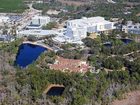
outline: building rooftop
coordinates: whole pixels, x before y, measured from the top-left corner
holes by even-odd
[[[0,41],[14,41],[14,37],[10,35],[0,35]]]
[[[126,26],[128,29],[139,30],[140,30],[140,23],[135,23],[134,25],[132,21],[128,21]]]
[[[5,16],[0,16],[0,22],[7,22],[11,19],[9,17]]]
[[[55,63],[50,65],[50,68],[55,70],[59,70],[73,72],[77,72],[84,73],[88,71],[89,67],[89,65],[85,62],[87,61],[76,60],[72,59],[68,59],[61,57],[57,57]]]
[[[73,43],[82,45],[84,43],[79,39],[75,40],[77,39],[72,39],[69,37],[65,35],[59,35],[55,37],[52,39],[56,42],[63,43]]]
[[[91,18],[84,17],[80,19],[68,20],[74,22],[79,22],[87,20],[90,21],[98,22],[99,21],[103,21],[104,19],[104,17],[96,16],[98,17],[89,17]]]
[[[36,15],[31,19],[42,19],[51,18],[48,16],[40,16]]]
[[[9,17],[5,16],[0,16],[0,19],[9,19]]]
[[[19,31],[18,34],[27,35],[38,35],[43,36],[52,35],[53,33],[53,35],[57,33],[57,31],[51,30],[22,30],[24,31]]]
[[[100,24],[98,23],[104,24],[111,23],[111,22],[104,19],[104,17],[96,16],[98,17],[89,17],[91,18],[84,17],[81,19],[69,20],[67,21],[73,23],[77,24],[77,27],[90,26],[96,25],[96,23]]]

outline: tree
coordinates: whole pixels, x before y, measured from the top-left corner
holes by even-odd
[[[37,41],[37,37],[33,36],[34,35],[30,35],[26,38],[30,41],[34,41],[32,42]]]
[[[123,67],[123,63],[121,59],[117,57],[110,57],[108,58],[103,61],[103,66],[106,68],[111,69],[115,70],[114,69],[118,70],[122,68]]]
[[[46,25],[42,26],[42,29],[46,30],[45,29],[51,30],[52,28],[56,28],[57,27],[57,23],[55,22],[51,22]]]

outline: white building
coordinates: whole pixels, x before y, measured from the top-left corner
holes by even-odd
[[[97,17],[93,17],[87,18],[85,17],[81,19],[69,20],[67,22],[67,27],[66,36],[71,37],[74,41],[76,38],[76,40],[80,39],[79,40],[84,38],[87,37],[87,33],[98,33],[111,30],[115,29],[114,24],[114,22],[111,22],[104,19],[104,17],[99,17],[99,16]]]
[[[18,31],[17,33],[17,37],[21,38],[20,37],[28,36],[32,35],[38,37],[43,37],[47,36],[56,35],[58,34],[58,32],[53,30],[39,30],[41,29],[37,30],[36,29],[34,30],[26,30]]]
[[[9,35],[0,35],[0,42],[11,42],[15,40],[15,38],[13,36]]]
[[[75,43],[82,44],[82,39],[87,37],[87,33],[98,33],[115,29],[114,24],[114,22],[107,21],[102,17],[97,17],[85,18],[72,20],[68,20],[66,24],[68,26],[65,28],[54,30],[47,30],[35,29],[37,28],[35,26],[39,24],[39,25],[43,25],[48,23],[49,21],[50,23],[50,18],[38,16],[35,16],[32,20],[32,24],[35,28],[34,30],[23,30],[18,32],[18,37],[20,37],[32,35],[39,37],[41,37],[51,35],[55,35],[57,36],[52,39],[55,41],[61,43]]]
[[[122,32],[123,31],[126,33],[128,33],[140,35],[140,23],[135,23],[134,25],[132,21],[128,21],[126,26],[125,24],[122,28]]]
[[[0,23],[5,23],[11,20],[10,19],[10,18],[6,16],[0,16]]]
[[[46,16],[34,16],[31,20],[30,26],[31,25],[38,25],[42,26],[48,24],[50,21],[50,17]]]

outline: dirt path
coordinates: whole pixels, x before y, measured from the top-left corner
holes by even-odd
[[[133,91],[135,92],[131,92],[127,94],[126,95],[126,99],[120,100],[116,100],[110,105],[140,105],[140,91]]]
[[[84,5],[85,5],[89,4],[89,0],[83,2],[81,1],[73,1],[75,0],[71,1],[63,0],[57,0],[60,2],[64,4],[71,5],[79,6]]]

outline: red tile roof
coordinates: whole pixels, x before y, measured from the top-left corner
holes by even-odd
[[[71,59],[67,59],[62,57],[57,57],[56,62],[54,64],[50,65],[50,68],[56,70],[68,71],[73,72],[79,72],[84,73],[88,71],[89,65],[84,61]]]

